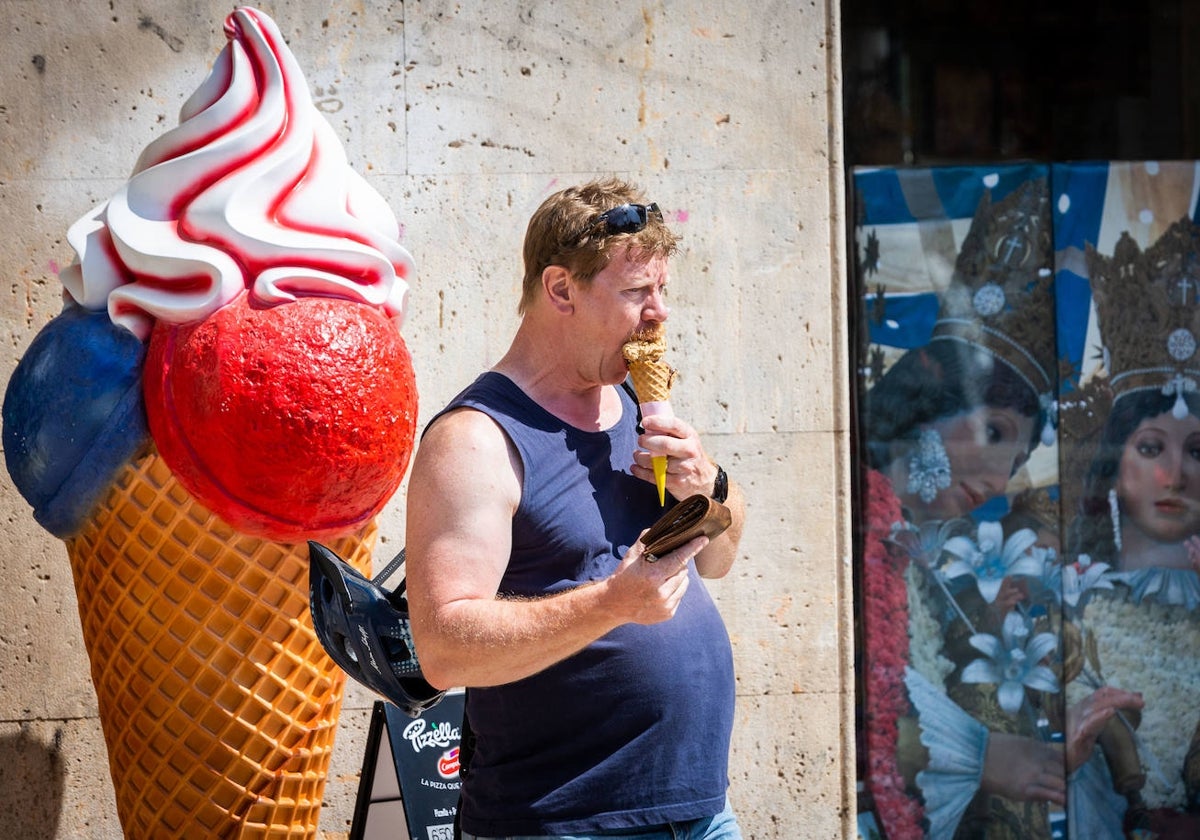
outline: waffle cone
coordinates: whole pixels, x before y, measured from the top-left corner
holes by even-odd
[[[314,634],[309,607],[307,546],[275,543],[239,534],[190,496],[155,451],[127,464],[80,533],[66,541],[122,826],[127,838],[314,838],[346,677],[325,654]],[[373,520],[356,533],[328,542],[329,547],[366,573],[378,529]]]
[[[629,362],[628,367],[631,376],[634,389],[641,403],[668,401],[676,373],[669,365],[661,361]]]

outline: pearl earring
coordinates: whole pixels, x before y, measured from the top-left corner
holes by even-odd
[[[1116,551],[1120,552],[1122,548],[1119,499],[1115,488],[1109,490],[1108,495],[1109,509],[1113,532],[1113,540]]]

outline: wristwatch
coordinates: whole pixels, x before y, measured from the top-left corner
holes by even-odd
[[[728,484],[728,477],[725,471],[720,465],[716,465],[717,469],[717,473],[714,482],[713,491],[710,497],[715,501],[721,503],[725,502],[728,496],[729,489]]]

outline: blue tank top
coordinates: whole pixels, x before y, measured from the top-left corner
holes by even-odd
[[[722,620],[693,564],[688,589],[673,619],[656,625],[624,624],[577,654],[530,677],[498,687],[468,689],[466,713],[478,743],[462,788],[462,829],[480,836],[581,833],[652,826],[718,814],[726,803],[728,751],[734,711],[734,683],[731,646]],[[623,418],[610,430],[589,433],[570,426],[543,409],[504,375],[485,372],[442,411],[467,406],[481,411],[496,421],[517,448],[524,470],[521,500],[513,520],[511,559],[500,586],[501,595],[531,596],[559,591],[609,576],[640,533],[662,514],[655,487],[628,472],[637,438],[635,402],[622,390]]]

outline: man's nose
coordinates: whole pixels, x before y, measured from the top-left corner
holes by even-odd
[[[669,315],[670,310],[666,303],[665,295],[662,290],[655,290],[648,298],[645,306],[643,310],[643,317],[648,320],[659,321],[665,321]]]

